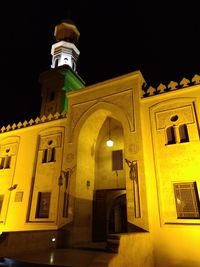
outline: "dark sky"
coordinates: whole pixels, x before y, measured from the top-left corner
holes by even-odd
[[[71,18],[75,23],[80,32],[78,47],[80,51],[77,68],[78,73],[88,85],[131,72],[139,69],[149,85],[156,86],[162,83],[167,84],[172,80],[179,82],[183,77],[191,78],[200,72],[200,26],[199,11],[196,5],[181,1],[179,6],[161,1],[131,1],[103,0],[61,1],[29,0],[24,3],[20,1],[6,2],[0,11],[1,33],[1,61],[0,92],[1,96],[0,113],[0,126],[37,117],[40,109],[40,86],[38,82],[38,77],[40,73],[49,69],[51,64],[51,45],[55,42],[54,33],[55,26],[63,19]]]

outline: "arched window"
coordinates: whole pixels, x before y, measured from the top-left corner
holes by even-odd
[[[58,67],[59,59],[58,57],[55,61],[55,67]]]
[[[75,72],[76,69],[76,65],[74,61],[72,61],[72,68]]]
[[[185,124],[183,124],[179,126],[179,130],[180,140],[181,143],[185,142],[189,142],[189,139],[187,125]]]
[[[167,144],[175,144],[176,142],[175,137],[175,133],[174,128],[172,125],[170,128],[169,126],[166,130],[167,138]]]

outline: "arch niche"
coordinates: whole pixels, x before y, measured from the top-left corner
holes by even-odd
[[[111,104],[99,103],[86,112],[81,118],[76,127],[73,135],[74,141],[77,140],[77,161],[75,198],[74,223],[75,242],[88,241],[103,241],[106,239],[110,226],[109,218],[116,218],[110,215],[111,209],[113,213],[113,204],[118,197],[125,194],[126,183],[124,165],[124,147],[126,136],[130,130],[127,118],[122,110]],[[106,140],[108,139],[109,131],[114,143],[113,147],[106,146]],[[121,224],[119,215],[117,225]],[[125,229],[123,219],[121,219],[123,222],[123,229]],[[116,228],[113,226],[112,231]],[[119,228],[116,227],[119,233]],[[126,209],[125,204],[123,207]]]

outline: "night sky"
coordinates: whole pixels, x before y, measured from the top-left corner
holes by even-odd
[[[79,74],[88,85],[102,81],[137,70],[140,70],[146,81],[149,85],[156,86],[162,83],[167,84],[172,80],[179,81],[184,77],[189,79],[200,72],[200,26],[199,11],[196,6],[181,2],[179,6],[168,3],[166,6],[163,0],[156,3],[148,1],[123,1],[105,0],[97,1],[93,0],[71,1],[44,1],[30,0],[23,3],[16,1],[11,2],[7,1],[1,9],[0,19],[1,23],[1,72],[0,79],[1,83],[0,126],[14,123],[38,117],[40,108],[40,87],[38,79],[40,73],[49,69],[51,64],[51,45],[55,43],[54,28],[63,19],[69,18],[73,20],[80,32],[78,47],[80,51],[77,68]]]

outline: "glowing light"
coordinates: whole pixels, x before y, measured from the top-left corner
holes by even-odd
[[[56,238],[52,238],[52,242],[55,242],[56,240]]]
[[[111,137],[111,129],[110,125],[111,121],[111,118],[108,118],[108,141],[107,139],[106,144],[108,147],[112,147],[114,143],[111,138],[110,135]]]
[[[106,141],[106,145],[109,147],[112,147],[114,143],[111,139],[110,139]]]

